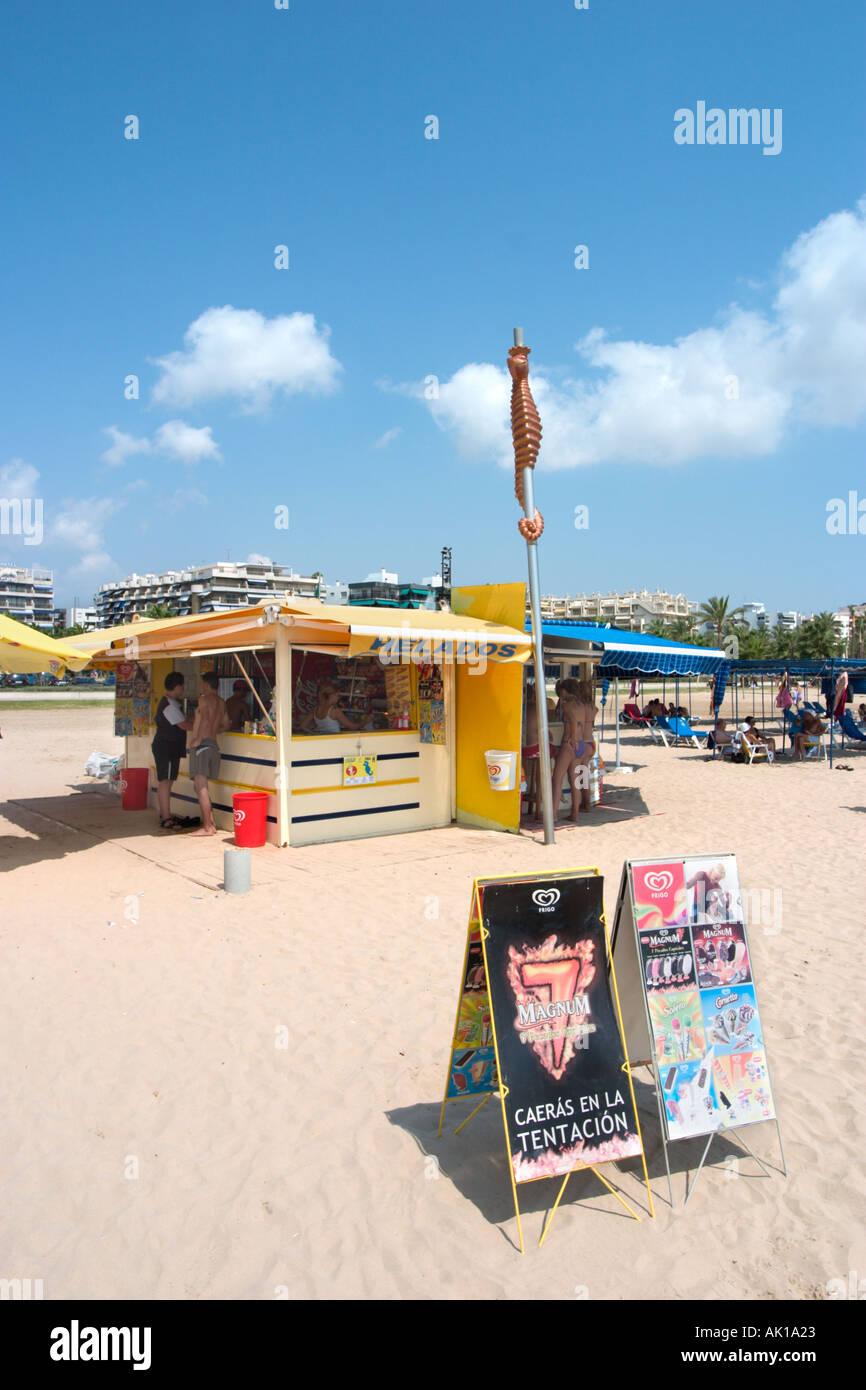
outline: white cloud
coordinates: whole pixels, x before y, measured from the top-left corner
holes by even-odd
[[[175,457],[187,465],[193,465],[206,458],[221,459],[219,448],[212,436],[212,427],[208,426],[199,428],[194,427],[178,419],[165,422],[155,433],[153,443],[157,450]]]
[[[255,564],[270,565],[272,562],[268,556],[252,552],[247,558],[246,563],[251,564]]]
[[[136,438],[120,430],[112,425],[102,431],[112,439],[110,447],[101,455],[101,459],[111,467],[119,467],[124,465],[128,457],[141,453],[150,453],[152,445],[147,438]]]
[[[195,505],[201,506],[209,503],[209,498],[196,488],[189,488],[183,489],[177,488],[170,497],[165,499],[160,505],[170,513],[174,513],[188,506]]]
[[[116,567],[105,546],[104,529],[106,523],[125,505],[121,500],[114,498],[88,498],[65,501],[63,508],[54,519],[49,530],[49,540],[57,545],[66,546],[79,552],[77,563],[71,567],[70,573],[87,575],[93,572],[109,570]]]
[[[854,211],[837,212],[800,236],[780,260],[777,294],[770,312],[745,311],[734,304],[720,314],[716,325],[697,330],[668,345],[609,340],[603,330],[595,327],[575,347],[595,375],[577,379],[543,368],[534,370],[530,380],[544,429],[539,465],[553,470],[621,460],[675,465],[706,456],[766,456],[776,451],[786,434],[799,423],[822,426],[854,425],[866,412],[866,199]],[[508,419],[511,381],[505,369],[488,363],[470,363],[440,385],[438,399],[425,401],[438,426],[453,435],[460,455],[493,458],[509,469],[514,463]],[[421,384],[395,387],[383,382],[382,387],[425,399]]]
[[[382,449],[387,447],[392,441],[400,436],[403,432],[403,428],[398,426],[385,431],[375,442],[373,447],[377,449]]]
[[[185,348],[154,360],[162,372],[153,390],[153,401],[170,405],[186,405],[223,396],[239,398],[247,411],[265,410],[274,394],[323,394],[334,391],[342,365],[329,353],[329,328],[317,325],[313,314],[297,312],[268,319],[255,310],[240,310],[228,305],[209,308],[190,325],[184,336]]]
[[[9,463],[0,468],[0,496],[9,499],[35,498],[36,484],[40,475],[37,469],[20,458],[12,458]]]

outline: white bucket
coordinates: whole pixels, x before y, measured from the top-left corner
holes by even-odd
[[[484,753],[491,790],[514,790],[516,783],[518,753],[515,751],[488,750]]]

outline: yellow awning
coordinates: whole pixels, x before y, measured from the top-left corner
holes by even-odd
[[[69,642],[59,640],[0,614],[0,672],[17,674],[38,674],[46,671],[58,676],[67,668],[77,672],[89,664],[89,655],[73,648]]]
[[[531,637],[518,629],[461,614],[413,609],[389,609],[324,605],[315,600],[291,599],[240,609],[232,609],[177,618],[145,620],[79,636],[72,641],[102,661],[121,660],[130,654],[130,642],[137,643],[131,655],[144,659],[163,653],[238,647],[269,646],[275,642],[275,620],[287,626],[290,641],[297,646],[348,644],[348,655],[379,654],[383,663],[404,662],[525,662],[531,653]]]

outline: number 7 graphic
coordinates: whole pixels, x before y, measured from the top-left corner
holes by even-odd
[[[534,990],[548,986],[550,991],[548,1003],[558,1003],[573,998],[582,966],[580,959],[565,959],[557,961],[524,963],[521,968],[521,978],[524,985]],[[566,1039],[564,1029],[553,1041],[553,1064],[557,1069],[560,1065]]]

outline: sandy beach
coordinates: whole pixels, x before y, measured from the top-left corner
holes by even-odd
[[[157,833],[155,813],[128,813],[82,770],[92,750],[122,752],[107,707],[76,710],[10,710],[2,716],[0,834],[2,971],[2,1277],[42,1278],[45,1298],[251,1299],[298,1298],[470,1299],[825,1299],[828,1281],[866,1270],[861,1069],[866,758],[853,752],[833,772],[824,764],[720,765],[695,750],[657,748],[644,734],[623,734],[623,753],[636,771],[608,778],[606,803],[547,849],[535,838],[456,828],[291,850],[255,850],[252,893],[232,898],[221,892],[223,833],[210,842]],[[781,919],[751,926],[751,947],[790,1177],[766,1177],[732,1140],[721,1140],[686,1212],[681,1201],[702,1144],[685,1140],[673,1149],[676,1210],[668,1206],[657,1114],[645,1071],[636,1088],[657,1212],[650,1221],[635,1161],[611,1175],[644,1218],[634,1223],[590,1173],[574,1176],[544,1249],[534,1248],[556,1185],[535,1183],[520,1193],[528,1254],[519,1254],[498,1104],[492,1103],[456,1138],[452,1131],[471,1107],[453,1104],[442,1140],[436,1136],[474,876],[593,865],[603,872],[610,920],[625,858],[734,851],[745,891],[780,894]],[[779,1163],[774,1128],[751,1126],[747,1141],[769,1164]]]

